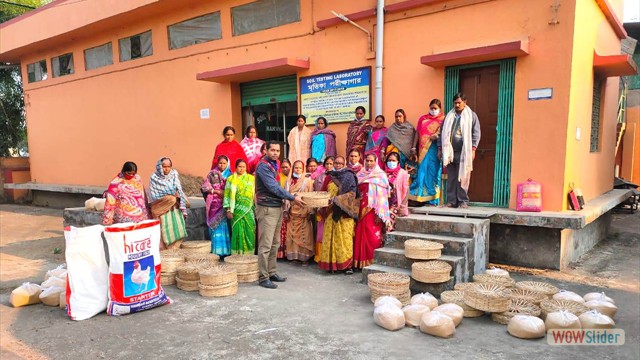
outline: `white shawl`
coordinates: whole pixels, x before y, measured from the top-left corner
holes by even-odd
[[[304,161],[305,165],[307,160],[310,156],[310,143],[311,131],[305,125],[302,131],[299,131],[297,126],[290,131],[288,136],[289,154],[288,158],[292,163],[298,160]]]
[[[460,123],[460,127],[463,138],[463,147],[460,160],[458,176],[461,186],[465,191],[468,191],[471,173],[473,169],[472,148],[472,139],[473,111],[466,105],[461,114]],[[454,160],[454,153],[451,141],[452,129],[455,118],[455,109],[452,109],[446,116],[443,124],[441,141],[442,147],[443,165],[446,166]]]

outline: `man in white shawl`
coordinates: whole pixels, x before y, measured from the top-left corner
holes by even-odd
[[[305,164],[310,155],[310,146],[311,130],[306,127],[306,117],[303,115],[298,115],[296,124],[297,126],[290,131],[287,140],[289,148],[289,154],[288,158],[292,164],[296,161],[301,159]]]
[[[443,164],[447,168],[447,207],[453,207],[468,208],[469,197],[467,193],[469,186],[475,152],[481,137],[481,130],[477,115],[466,104],[466,96],[460,92],[453,96],[454,108],[446,116],[442,128],[442,134],[439,140],[438,156],[442,158]]]

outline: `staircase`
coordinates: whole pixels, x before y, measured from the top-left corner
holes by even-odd
[[[452,290],[455,283],[471,281],[474,273],[484,273],[488,262],[489,246],[489,220],[418,214],[412,214],[407,217],[400,217],[396,219],[396,230],[386,234],[385,246],[375,251],[374,264],[363,268],[363,283],[367,284],[367,275],[372,273],[385,272],[398,272],[411,276],[411,263],[419,260],[408,259],[404,255],[404,241],[411,239],[422,239],[440,243],[444,246],[440,260],[447,262],[452,266],[451,278],[447,282],[436,284],[428,284],[415,281],[412,277],[410,287],[413,293],[428,292],[438,297],[443,291]]]

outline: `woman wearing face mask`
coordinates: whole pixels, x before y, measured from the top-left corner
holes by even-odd
[[[358,182],[358,188],[360,195],[359,219],[356,226],[354,244],[354,268],[359,270],[373,263],[375,249],[380,248],[382,245],[385,228],[391,225],[391,220],[388,201],[390,186],[386,173],[378,166],[378,160],[374,154],[367,154],[365,157],[365,167],[357,174]]]
[[[178,172],[172,168],[172,163],[171,159],[164,157],[159,160],[156,165],[156,172],[152,174],[150,178],[149,197],[151,216],[156,219],[160,219],[163,230],[172,223],[171,219],[164,216],[175,208],[179,208],[185,219],[187,215],[187,207],[189,207],[189,203],[182,188]],[[164,231],[160,233],[162,236],[161,249],[166,246],[173,247],[180,247],[180,239],[166,239]],[[171,244],[167,243],[171,240]]]
[[[248,162],[247,156],[243,148],[235,139],[235,129],[231,126],[226,126],[223,131],[224,140],[216,146],[215,153],[214,157],[212,161],[211,169],[214,169],[217,165],[218,158],[222,155],[226,155],[229,160],[229,165],[231,173],[235,172],[235,164],[238,159],[242,159]]]
[[[224,155],[220,155],[217,160],[217,166],[209,172],[201,188],[205,200],[206,210],[206,221],[210,237],[212,243],[211,252],[221,256],[225,256],[230,254],[230,233],[228,224],[223,205],[226,180],[230,175],[229,159]]]
[[[287,228],[288,222],[283,218],[280,231],[280,243],[277,254],[277,259],[282,259],[286,258],[286,240]],[[291,163],[288,159],[284,159],[281,161],[280,179],[280,185],[285,189],[288,178],[291,174]]]
[[[363,167],[363,166],[360,162],[360,153],[356,150],[352,150],[349,154],[348,159],[347,168],[355,174],[357,174]]]
[[[323,117],[317,117],[315,128],[311,134],[311,157],[321,162],[324,161],[327,156],[335,156],[337,152],[336,153],[335,133],[331,130],[327,128],[328,126],[327,120]]]
[[[312,209],[306,206],[300,206],[289,201],[285,201],[283,217],[287,219],[286,252],[286,258],[291,261],[301,261],[304,266],[308,265],[308,260],[312,258],[314,254],[314,244],[312,223],[310,219]],[[313,180],[305,176],[304,162],[298,160],[293,163],[292,172],[291,176],[288,180],[285,189],[294,195],[301,193],[313,191]]]
[[[391,125],[387,131],[387,138],[390,144],[385,148],[385,154],[396,152],[400,155],[400,165],[403,169],[406,163],[411,159],[415,157],[414,139],[416,131],[414,127],[406,120],[406,114],[402,108],[395,111],[395,122]]]
[[[262,146],[265,145],[265,141],[258,138],[257,133],[257,128],[253,125],[246,127],[245,136],[240,143],[247,157],[247,161],[248,167],[247,172],[251,174],[255,173],[255,168],[263,155],[262,152]]]
[[[378,159],[380,168],[384,168],[382,161],[383,161],[384,157],[384,149],[390,144],[386,138],[387,132],[387,128],[383,125],[385,125],[385,117],[382,115],[378,115],[374,121],[374,126],[369,133],[365,150],[366,154],[373,153]]]
[[[147,201],[141,178],[137,173],[137,166],[135,163],[128,161],[123,166],[120,172],[111,182],[106,193],[106,198],[102,224],[105,225],[111,225],[117,223],[133,222],[135,223],[140,222],[149,218],[147,208]]]
[[[409,199],[413,205],[420,206],[426,203],[430,205],[437,205],[439,201],[440,193],[439,185],[441,176],[442,168],[441,162],[437,155],[438,151],[437,140],[440,135],[441,127],[444,120],[444,115],[441,110],[441,102],[437,98],[430,101],[430,110],[428,114],[422,116],[418,122],[416,137],[415,142],[419,149],[417,158],[418,166],[417,171],[411,175],[412,181],[409,192]]]
[[[224,207],[227,219],[231,220],[231,254],[253,254],[255,249],[256,223],[254,213],[255,179],[253,175],[247,173],[247,164],[244,160],[240,159],[236,162],[236,172],[228,178],[225,186],[223,207]]]
[[[396,216],[405,217],[403,216],[408,216],[408,206],[409,175],[408,172],[399,166],[399,155],[394,152],[387,155],[385,172],[386,172],[391,188],[389,195],[389,206],[393,225]]]
[[[324,234],[324,223],[327,215],[326,208],[321,208],[317,210],[315,217],[316,223],[316,231],[315,256],[314,261],[318,262],[322,247],[322,241]],[[325,159],[323,164],[324,172],[314,179],[314,191],[327,191],[327,187],[330,180],[330,175],[327,174],[334,169],[334,157],[330,156]]]

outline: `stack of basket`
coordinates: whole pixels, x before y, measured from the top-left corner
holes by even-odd
[[[474,309],[486,312],[495,313],[505,312],[509,310],[510,301],[509,297],[510,293],[507,288],[496,284],[486,283],[475,283],[464,290],[463,299],[464,303]]]
[[[221,258],[217,255],[212,253],[194,252],[189,252],[191,253],[186,253],[185,256],[186,262],[190,262],[202,260],[205,260],[213,264],[217,264]]]
[[[411,292],[409,287],[410,283],[410,277],[401,273],[375,273],[368,275],[368,285],[371,295],[371,301],[375,303],[375,301],[378,297],[385,296],[392,296],[399,300],[404,305],[410,304]]]
[[[211,241],[205,240],[192,240],[183,242],[180,246],[183,251],[184,251],[185,255],[198,253],[203,254],[207,254],[211,253]]]
[[[160,252],[161,262],[161,285],[171,285],[176,284],[176,277],[177,271],[180,266],[185,263],[185,258],[184,253],[180,248],[175,250],[164,250]]]
[[[199,273],[200,271],[215,265],[215,263],[205,259],[200,259],[198,260],[193,260],[185,263],[178,268],[176,278],[176,284],[179,289],[186,291],[198,291],[200,287],[198,287],[200,279]]]
[[[437,261],[426,261],[414,262],[411,267],[411,277],[417,281],[424,283],[441,283],[449,281],[452,268],[449,264],[443,261],[435,260]],[[443,245],[435,242],[417,239],[411,239],[404,242],[405,250],[405,257],[416,260],[434,260],[440,258]]]
[[[236,270],[232,265],[220,264],[203,269],[199,271],[199,282],[198,286],[199,294],[204,297],[221,297],[235,295],[238,289],[238,278]]]
[[[237,272],[237,281],[240,283],[246,283],[258,281],[259,277],[258,259],[257,255],[232,255],[225,258],[224,261],[227,264],[235,268]]]

